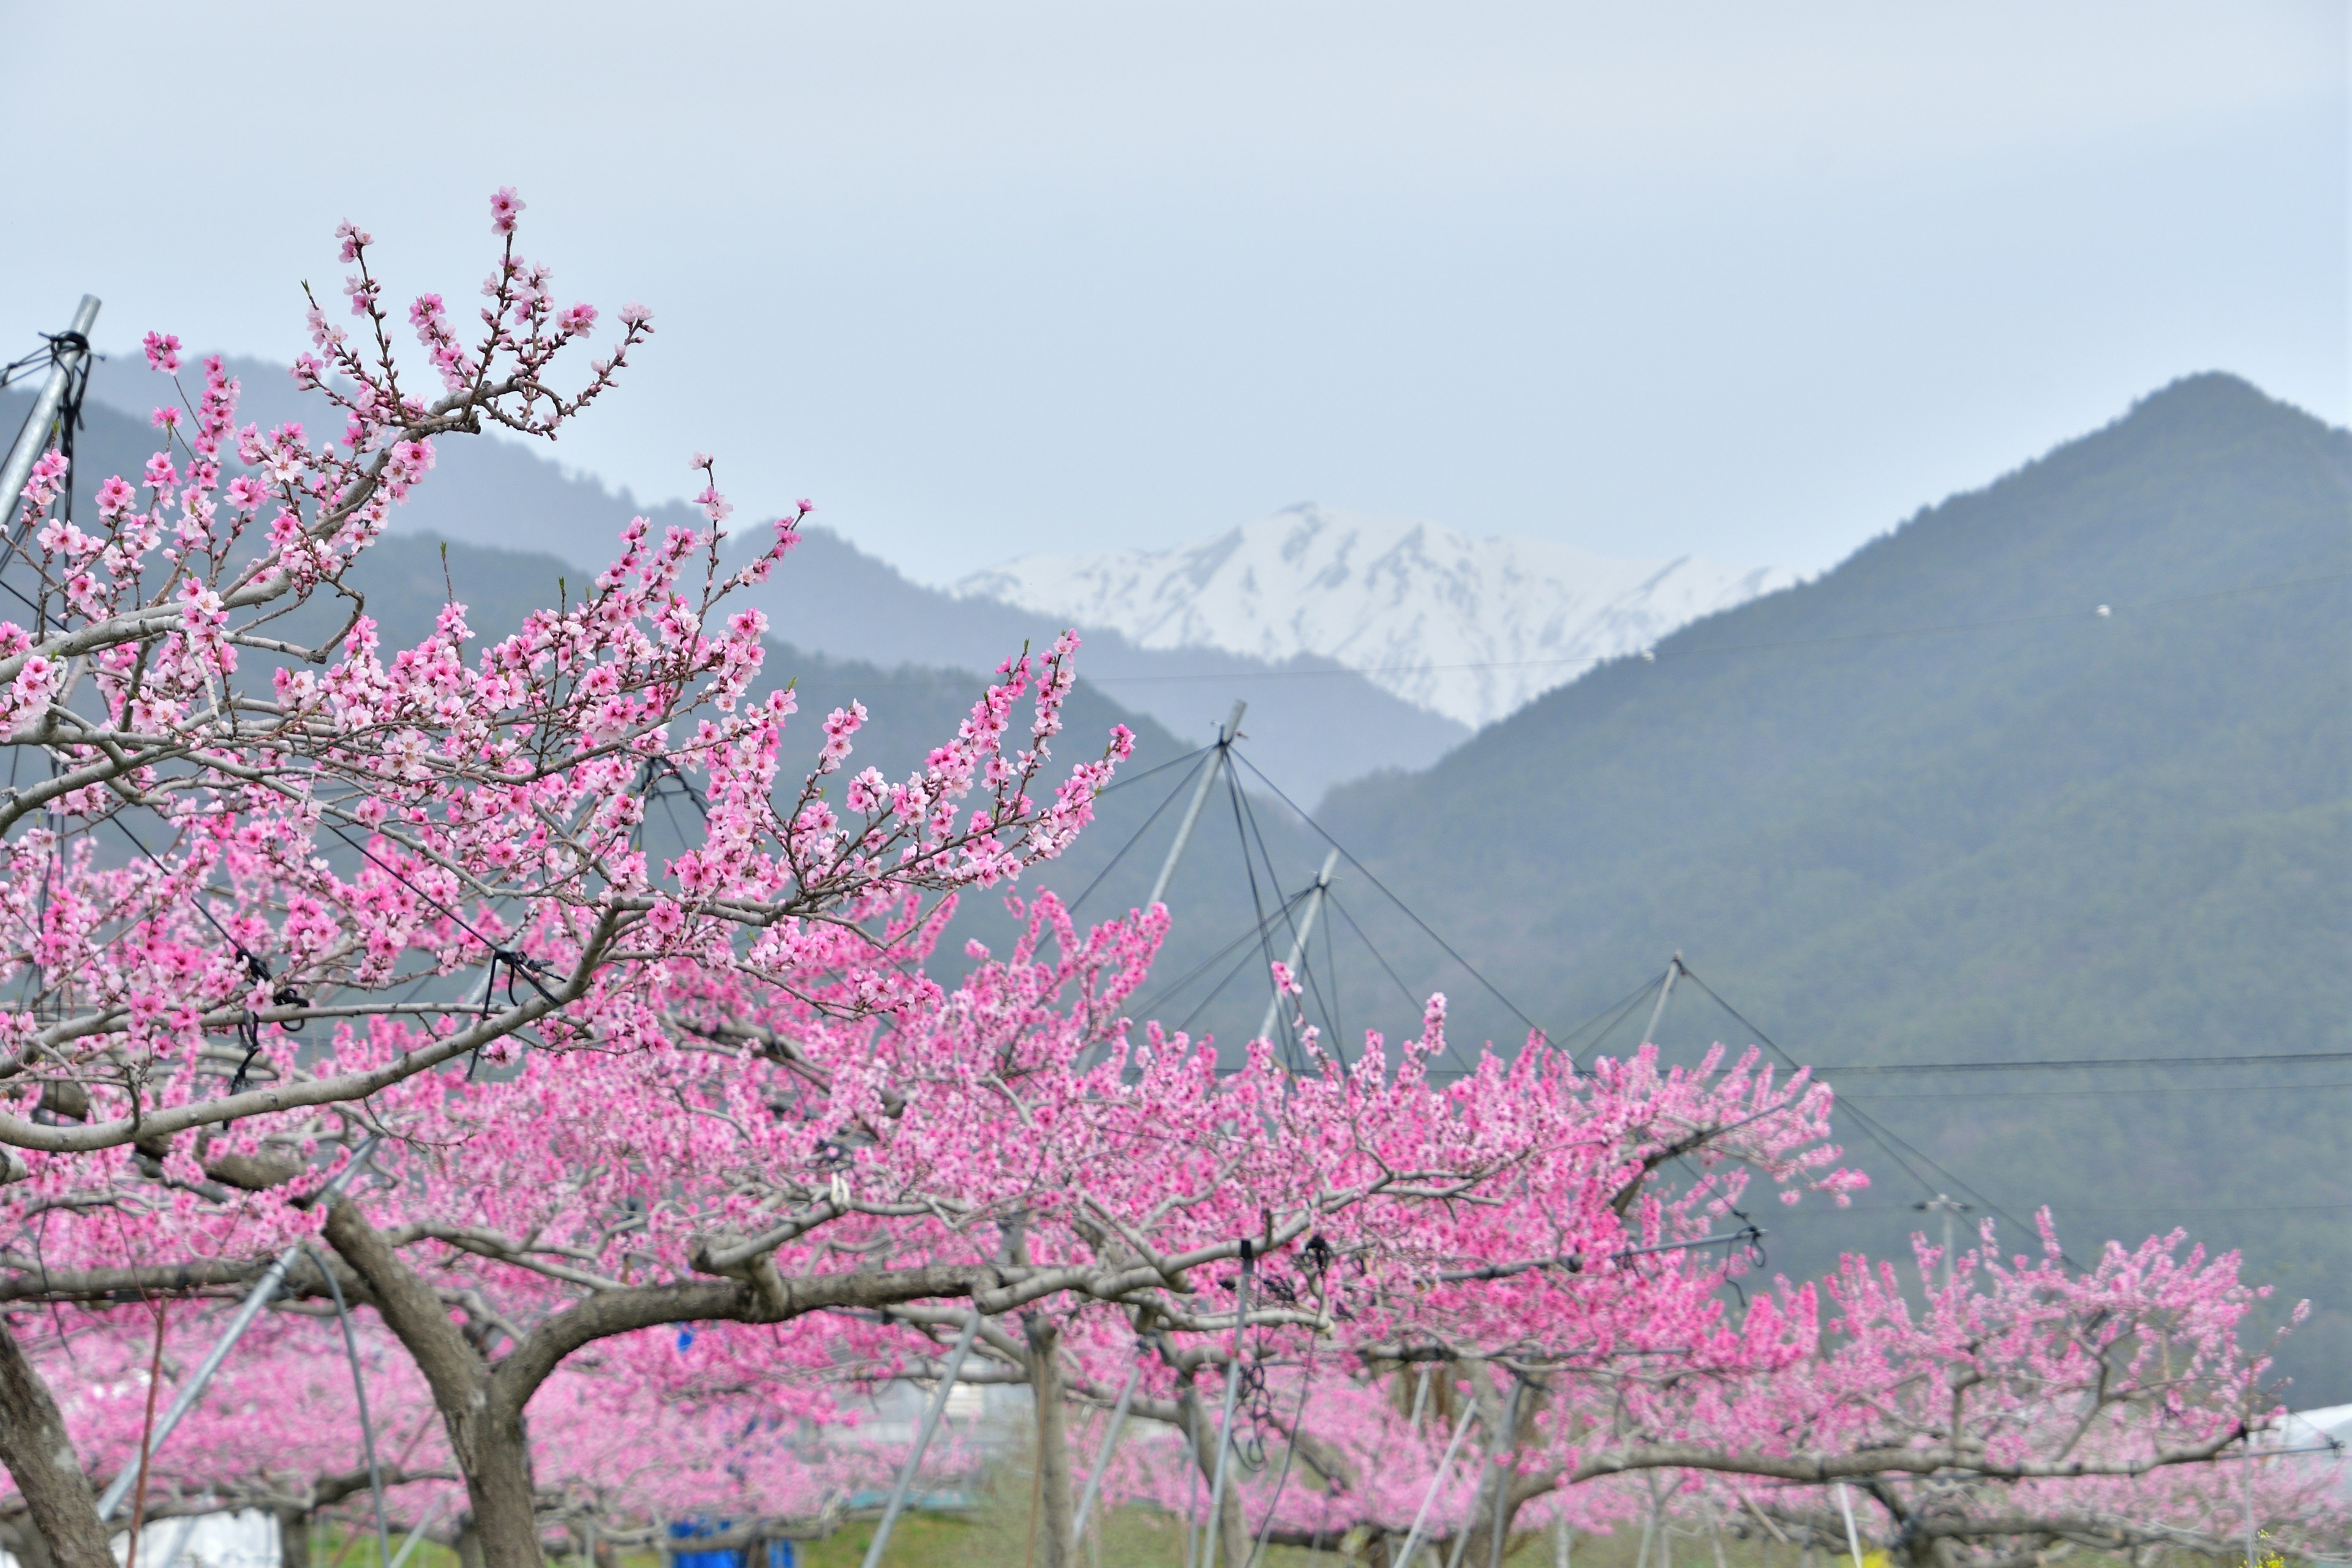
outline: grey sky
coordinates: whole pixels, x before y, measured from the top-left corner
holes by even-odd
[[[652,496],[681,494],[690,449],[709,449],[746,510],[815,497],[824,521],[932,580],[1023,551],[1177,542],[1303,499],[1640,555],[1682,552],[1818,568],[1926,500],[1979,483],[2184,372],[2224,367],[2338,423],[2347,419],[2347,44],[2344,8],[2329,4],[1612,5],[1320,4],[565,5],[33,5],[5,6],[10,240],[0,251],[0,343],[13,356],[87,289],[105,296],[104,346],[163,326],[198,344],[286,357],[301,345],[298,279],[335,289],[331,228],[347,214],[373,230],[395,300],[427,287],[468,299],[493,255],[485,197],[510,183],[527,198],[527,254],[554,265],[559,295],[653,307],[659,335],[625,387],[558,455]]]

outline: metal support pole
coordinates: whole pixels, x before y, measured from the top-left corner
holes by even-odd
[[[1475,1402],[1466,1400],[1454,1432],[1435,1471],[1409,1533],[1403,1550],[1395,1561],[1400,1568],[1410,1568],[1413,1552],[1419,1543],[1423,1528],[1438,1490],[1450,1472],[1456,1456],[1475,1415]]]
[[[365,1459],[373,1499],[380,1563],[389,1564],[391,1553],[383,1477],[366,1399],[363,1376],[348,1308],[337,1280],[323,1256],[314,1247],[307,1247],[331,1289],[347,1352],[354,1386],[356,1405],[363,1436]]]
[[[16,507],[35,461],[48,446],[48,432],[62,405],[72,377],[88,357],[87,348],[61,346],[26,424],[0,470],[0,532],[15,532]],[[80,300],[69,330],[85,342],[100,311],[100,300],[85,294]]]
[[[1222,1500],[1224,1491],[1239,1387],[1243,1376],[1242,1359],[1252,1259],[1249,1241],[1242,1242],[1241,1267],[1236,1290],[1236,1316],[1232,1363],[1227,1370],[1223,1415],[1212,1487],[1203,1561],[1206,1568],[1215,1568],[1221,1525]]]
[[[2246,1455],[2244,1489],[2246,1511],[2246,1546],[2247,1568],[2258,1568],[2257,1542],[2258,1531],[2254,1502],[2253,1458],[2254,1451],[2252,1435],[2248,1434],[2246,1440]]]
[[[892,1491],[863,1561],[863,1568],[878,1568],[896,1520],[905,1506],[925,1451],[942,1417],[956,1378],[980,1327],[982,1314],[976,1309],[970,1312],[943,1369],[937,1387],[919,1427],[913,1447]]]
[[[1192,1427],[1192,1420],[1202,1415],[1197,1396],[1192,1403],[1184,1431],[1187,1444],[1192,1452],[1192,1462],[1186,1467],[1188,1474],[1186,1507],[1182,1529],[1183,1550],[1182,1568],[1196,1568],[1198,1538],[1194,1526],[1199,1495],[1200,1473],[1197,1453],[1197,1436]]]
[[[225,1332],[189,1381],[183,1385],[154,1428],[145,1451],[150,1458],[159,1450],[173,1430],[201,1396],[242,1335],[283,1287],[286,1277],[307,1244],[299,1242],[279,1255],[247,1296]],[[331,1203],[350,1178],[364,1164],[378,1139],[372,1134],[359,1148],[342,1170],[331,1178],[311,1201],[314,1205]],[[118,1510],[134,1480],[139,1468],[135,1462],[118,1473],[98,1502],[98,1516],[104,1522]]]
[[[1287,962],[1290,971],[1295,974],[1302,963],[1307,943],[1330,884],[1339,852],[1334,848],[1328,852],[1303,908]],[[1255,1038],[1272,1039],[1283,999],[1277,991],[1270,1000]]]
[[[1971,1205],[1961,1203],[1940,1192],[1933,1199],[1914,1204],[1915,1209],[1924,1212],[1941,1212],[1942,1217],[1943,1248],[1941,1268],[1943,1287],[1948,1290],[1954,1276],[1955,1215],[1969,1211]]]
[[[390,1561],[389,1568],[402,1568],[430,1526],[441,1510],[442,1504],[437,1499],[408,1533],[398,1550]],[[587,1527],[590,1534],[589,1563],[593,1565],[593,1521]]]
[[[1656,1031],[1665,1013],[1675,982],[1682,968],[1682,955],[1680,950],[1676,950],[1666,969],[1654,1008],[1637,1045],[1654,1044]]]
[[[1143,1365],[1139,1358],[1113,1411],[1107,1434],[1073,1516],[1072,1533],[1074,1539],[1083,1534],[1090,1510],[1117,1444],[1120,1437],[1132,1399],[1139,1384]]]
[[[1231,745],[1238,734],[1246,702],[1237,699],[1224,725],[1221,728],[1217,741],[1180,825],[1174,840],[1143,907],[1147,909],[1162,901],[1166,889],[1192,834],[1210,792],[1224,769]]]
[[[1508,1521],[1509,1479],[1505,1468],[1516,1451],[1505,1445],[1515,1444],[1517,1415],[1524,1385],[1515,1376],[1507,1405],[1503,1428],[1490,1446],[1490,1464],[1496,1491],[1492,1525],[1488,1568],[1501,1568],[1504,1532]]]
[[[1849,1490],[1844,1481],[1840,1481],[1837,1489],[1839,1500],[1849,1542],[1850,1550],[1854,1568],[1863,1568],[1864,1559]]]

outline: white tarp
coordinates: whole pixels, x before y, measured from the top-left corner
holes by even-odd
[[[2298,1465],[2325,1467],[2335,1479],[2335,1491],[2348,1504],[2352,1504],[2352,1404],[2289,1414],[2280,1429],[2269,1436],[2255,1448],[2271,1447]]]
[[[273,1516],[255,1510],[166,1519],[144,1526],[140,1533],[139,1568],[278,1568],[280,1554],[277,1519]],[[118,1563],[128,1559],[129,1531],[124,1530],[114,1538],[114,1551]],[[13,1555],[0,1551],[0,1568],[23,1568]]]

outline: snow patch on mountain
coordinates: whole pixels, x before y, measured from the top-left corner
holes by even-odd
[[[1495,721],[1599,662],[1639,651],[1684,624],[1799,581],[1789,569],[1732,566],[1692,556],[1642,562],[1613,560],[1560,544],[1517,537],[1475,538],[1438,523],[1360,517],[1306,503],[1188,547],[1079,555],[1032,554],[964,578],[952,589],[959,596],[992,598],[1082,625],[1113,628],[1145,648],[1206,647],[1278,662],[1304,652],[1339,660],[1403,700],[1478,728]]]

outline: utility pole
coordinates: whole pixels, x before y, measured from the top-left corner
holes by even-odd
[[[1182,855],[1209,794],[1226,765],[1231,746],[1239,734],[1239,727],[1247,703],[1236,699],[1227,721],[1221,729],[1211,755],[1178,828],[1176,836],[1143,907],[1161,902],[1169,883]]]
[[[1683,969],[1682,952],[1677,949],[1670,960],[1662,981],[1657,1001],[1637,1045],[1654,1044],[1656,1031],[1664,1016],[1675,980]]]
[[[1914,1204],[1914,1209],[1923,1212],[1940,1212],[1942,1215],[1942,1285],[1948,1290],[1952,1281],[1955,1238],[1955,1215],[1970,1211],[1971,1205],[1961,1203],[1939,1192],[1933,1199]]]
[[[85,367],[89,354],[88,337],[102,304],[96,296],[83,296],[68,331],[57,341],[51,370],[35,401],[33,409],[0,470],[0,528],[13,533],[17,504],[36,460],[48,445],[50,431],[63,407],[73,377]]]
[[[1333,878],[1339,853],[1336,847],[1329,851],[1307,898],[1289,953],[1288,967],[1295,975],[1305,956],[1307,945]],[[1281,994],[1277,991],[1270,1000],[1256,1037],[1271,1040],[1282,1003]]]

